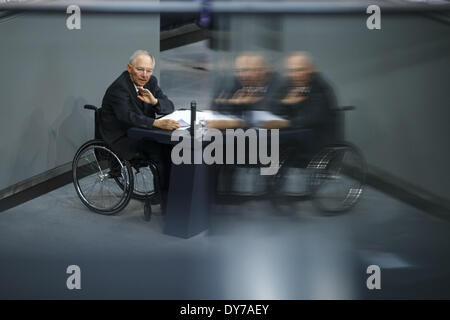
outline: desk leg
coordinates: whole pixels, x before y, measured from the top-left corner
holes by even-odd
[[[168,200],[165,219],[165,226],[164,233],[184,238],[188,238],[208,229],[208,220],[209,208],[211,204],[212,186],[210,173],[207,165],[189,165],[185,164],[175,165],[172,164],[170,178]]]

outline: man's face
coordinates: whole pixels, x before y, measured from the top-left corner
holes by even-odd
[[[254,55],[256,56],[241,56],[236,59],[235,66],[236,72],[240,82],[244,86],[256,86],[263,85],[266,80],[268,70],[263,57]]]
[[[141,55],[136,58],[135,64],[133,65],[128,64],[127,69],[130,75],[131,80],[139,87],[143,86],[149,81],[151,76],[153,72],[153,62],[150,56],[145,55]]]
[[[288,58],[285,65],[288,77],[293,84],[299,86],[304,86],[308,84],[310,80],[312,72],[315,71],[313,67],[306,56],[300,55],[296,55]]]

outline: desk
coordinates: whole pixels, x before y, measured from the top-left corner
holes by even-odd
[[[210,207],[214,198],[215,187],[213,174],[214,166],[209,166],[205,164],[186,164],[174,165],[172,162],[170,175],[168,199],[165,220],[164,233],[184,238],[188,238],[208,229],[208,220],[210,211]],[[152,129],[130,128],[127,133],[130,138],[137,140],[142,140],[149,139],[159,143],[175,145],[178,141],[171,141],[171,137],[172,131],[168,131],[159,129]],[[305,141],[311,138],[311,130],[307,129],[285,129],[280,131],[280,141],[292,140]]]
[[[203,231],[207,230],[209,209],[213,194],[213,184],[210,178],[209,166],[202,164],[186,164],[174,165],[172,162],[169,183],[168,203],[166,209],[164,233],[184,238],[189,238]],[[152,129],[130,128],[127,132],[128,137],[132,139],[139,140],[149,139],[159,143],[175,145],[178,141],[171,141],[171,137],[172,131],[168,131],[159,129]]]

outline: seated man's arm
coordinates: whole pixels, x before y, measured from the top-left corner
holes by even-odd
[[[330,111],[333,105],[332,101],[327,93],[322,92],[320,93],[315,93],[310,96],[305,109],[292,119],[292,126],[297,127],[314,127],[319,126],[328,122],[329,120]]]
[[[116,88],[113,90],[109,90],[106,95],[103,104],[107,103],[111,105],[114,113],[117,119],[126,124],[130,126],[145,128],[152,128],[155,119],[135,112],[131,108],[131,98],[129,94],[125,88]]]
[[[280,129],[287,128],[291,127],[291,121],[287,120],[270,120],[262,123],[262,127],[266,129]]]
[[[173,112],[175,108],[173,102],[163,93],[162,89],[158,86],[158,82],[156,78],[157,77],[152,77],[149,83],[150,89],[150,90],[153,94],[153,95],[157,100],[156,104],[152,105],[153,106],[149,105],[149,107],[153,107],[155,111],[159,114],[169,114]]]
[[[244,120],[208,120],[206,124],[207,128],[224,129],[244,128],[247,124]]]
[[[158,120],[151,117],[133,112],[130,107],[130,97],[126,90],[116,90],[108,95],[108,99],[112,105],[115,114],[117,119],[125,123],[130,126],[145,128],[150,129],[154,127],[166,130],[173,130],[179,128],[178,122],[171,120]]]

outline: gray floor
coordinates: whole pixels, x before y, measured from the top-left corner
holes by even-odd
[[[157,211],[150,222],[143,221],[143,204],[134,200],[118,216],[102,216],[89,211],[83,205],[70,184],[0,214],[0,299],[79,299],[306,299],[450,298],[450,223],[436,218],[368,187],[360,203],[349,213],[336,216],[324,216],[307,201],[301,202],[291,216],[281,215],[267,200],[251,201],[238,205],[218,205],[210,221],[210,230],[189,239],[177,238],[163,234],[163,218]],[[161,59],[161,84],[166,92],[180,107],[194,95],[201,106],[208,105],[207,89],[200,93],[197,88],[207,88],[209,74],[195,67],[194,61],[209,62],[204,42],[163,53]],[[367,267],[374,264],[381,267],[381,290],[367,290]],[[77,264],[81,269],[81,290],[68,290],[66,267]]]
[[[450,261],[448,257],[450,224],[433,217],[369,188],[358,206],[347,215],[324,217],[308,201],[302,202],[292,216],[280,216],[267,201],[254,201],[234,206],[220,206],[210,222],[210,230],[191,239],[181,239],[163,234],[163,218],[157,211],[150,222],[143,221],[142,203],[133,200],[119,216],[102,216],[89,211],[80,202],[71,184],[57,190],[2,213],[0,217],[0,284],[0,299],[25,298],[171,299],[264,299],[343,298],[423,298],[450,297],[448,286]],[[373,263],[381,267],[381,291],[371,291],[366,288],[366,268]],[[71,291],[66,288],[66,267],[74,264],[81,268],[81,291]]]

